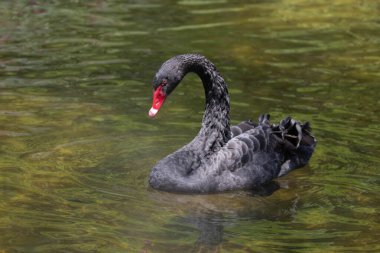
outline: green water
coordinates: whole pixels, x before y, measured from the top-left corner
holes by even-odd
[[[380,126],[380,2],[347,0],[303,0],[241,1],[226,0],[138,1],[65,1],[0,1],[0,252],[321,252],[380,252]],[[317,149],[309,165],[278,180],[267,193],[240,192],[197,196],[162,193],[149,188],[147,180],[151,167],[160,159],[191,140],[199,128],[204,106],[202,85],[195,75],[189,75],[168,100],[155,120],[148,119],[147,114],[151,104],[151,81],[155,72],[163,61],[174,55],[189,52],[203,53],[214,62],[229,84],[231,99],[231,116],[233,124],[269,111],[275,122],[290,114],[298,119],[311,122],[318,141]]]

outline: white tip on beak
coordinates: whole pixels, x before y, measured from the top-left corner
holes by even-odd
[[[158,110],[153,108],[153,106],[149,111],[149,117],[153,117],[157,114]]]

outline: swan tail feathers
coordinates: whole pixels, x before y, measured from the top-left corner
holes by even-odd
[[[282,141],[288,149],[293,150],[298,149],[301,145],[314,147],[316,144],[316,140],[312,134],[311,128],[309,122],[302,123],[290,117],[281,120],[280,125],[271,125],[272,133],[278,138],[282,140]]]
[[[312,134],[311,126],[309,122],[302,123],[290,117],[288,117],[280,121],[279,125],[271,125],[273,135],[283,144],[286,155],[285,161],[282,165],[278,176],[282,176],[286,174],[290,171],[294,169],[299,168],[307,164],[313,153],[317,142],[315,138]]]

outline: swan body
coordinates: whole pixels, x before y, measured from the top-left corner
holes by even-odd
[[[194,193],[211,193],[238,190],[252,189],[268,183],[275,178],[286,174],[292,170],[304,166],[310,158],[314,150],[316,143],[308,123],[303,124],[289,117],[283,120],[277,125],[269,123],[269,114],[261,115],[257,123],[250,121],[244,121],[238,125],[230,127],[229,109],[230,111],[228,91],[226,83],[213,64],[203,56],[196,54],[186,54],[173,57],[164,63],[153,78],[153,105],[149,112],[149,117],[154,117],[161,107],[165,100],[188,72],[193,72],[199,75],[204,86],[206,103],[205,110],[200,131],[192,141],[175,152],[165,157],[155,165],[150,174],[149,183],[155,189],[171,192]]]

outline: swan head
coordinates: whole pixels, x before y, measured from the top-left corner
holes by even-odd
[[[181,81],[184,75],[184,72],[179,63],[178,65],[178,60],[174,57],[163,64],[156,74],[154,78],[152,83],[153,89],[153,101],[151,109],[149,111],[149,117],[153,118],[157,114],[164,102],[167,96],[171,94],[171,93]]]

